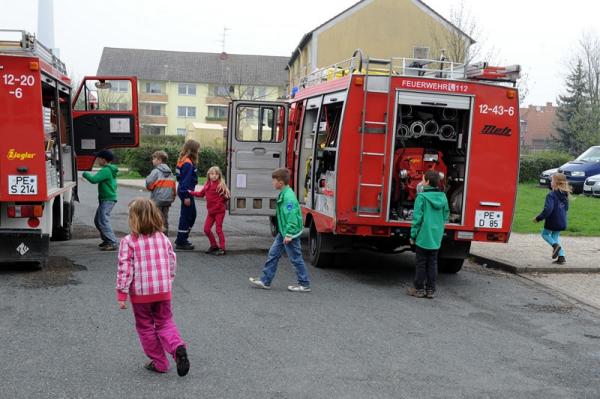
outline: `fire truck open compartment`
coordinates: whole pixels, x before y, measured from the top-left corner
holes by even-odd
[[[457,95],[417,93],[399,90],[396,95],[394,150],[393,161],[391,165],[388,217],[389,221],[411,221],[413,217],[415,199],[421,188],[420,184],[427,169],[437,171],[441,177],[439,189],[447,194],[450,210],[449,222],[461,225],[464,219],[464,194],[467,176],[471,121],[471,97]]]

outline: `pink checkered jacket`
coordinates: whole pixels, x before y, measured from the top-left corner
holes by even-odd
[[[118,257],[118,268],[116,286],[118,301],[125,301],[129,295],[132,303],[148,303],[162,301],[171,299],[171,287],[176,273],[176,257],[171,242],[162,232],[157,232],[151,235],[136,235],[130,234],[121,239]]]

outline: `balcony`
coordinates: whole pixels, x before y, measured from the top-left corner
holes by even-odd
[[[140,124],[145,125],[167,125],[168,123],[168,117],[164,115],[158,116],[157,114],[156,116],[152,115],[141,115],[140,118]]]
[[[142,103],[164,103],[164,104],[168,103],[168,95],[164,93],[154,93],[140,92],[139,95],[139,102]]]

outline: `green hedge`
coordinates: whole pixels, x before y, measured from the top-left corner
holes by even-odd
[[[176,141],[164,140],[145,140],[146,137],[153,137],[151,136],[144,136],[139,147],[135,148],[117,149],[114,151],[116,159],[116,163],[123,167],[127,167],[143,176],[147,176],[153,168],[151,160],[151,155],[158,150],[164,150],[168,155],[168,164],[174,173],[177,161],[183,142],[179,145]],[[205,176],[210,167],[216,165],[220,167],[225,174],[225,152],[206,147],[201,149],[199,154],[198,171],[198,176]],[[155,136],[158,137],[166,137],[164,136]]]
[[[545,151],[524,155],[520,158],[520,167],[519,182],[531,182],[537,180],[540,174],[545,170],[559,167],[573,158],[572,156],[567,153],[552,151]]]

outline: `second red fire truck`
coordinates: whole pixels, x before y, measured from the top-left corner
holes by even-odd
[[[439,172],[442,181],[439,188],[446,193],[451,209],[439,255],[440,271],[459,272],[473,241],[507,242],[510,234],[516,195],[520,143],[518,93],[514,86],[519,74],[519,66],[500,68],[484,64],[466,65],[434,60],[365,58],[358,51],[351,59],[320,70],[302,79],[291,100],[283,101],[234,101],[230,107],[228,131],[228,174],[232,196],[229,209],[232,215],[263,215],[273,218],[277,193],[271,187],[271,171],[278,167],[288,167],[292,172],[292,185],[301,205],[305,226],[309,228],[309,250],[311,263],[319,268],[330,265],[337,253],[347,252],[353,248],[370,248],[381,251],[398,252],[409,250],[409,237],[414,203],[423,174],[429,169]]]

